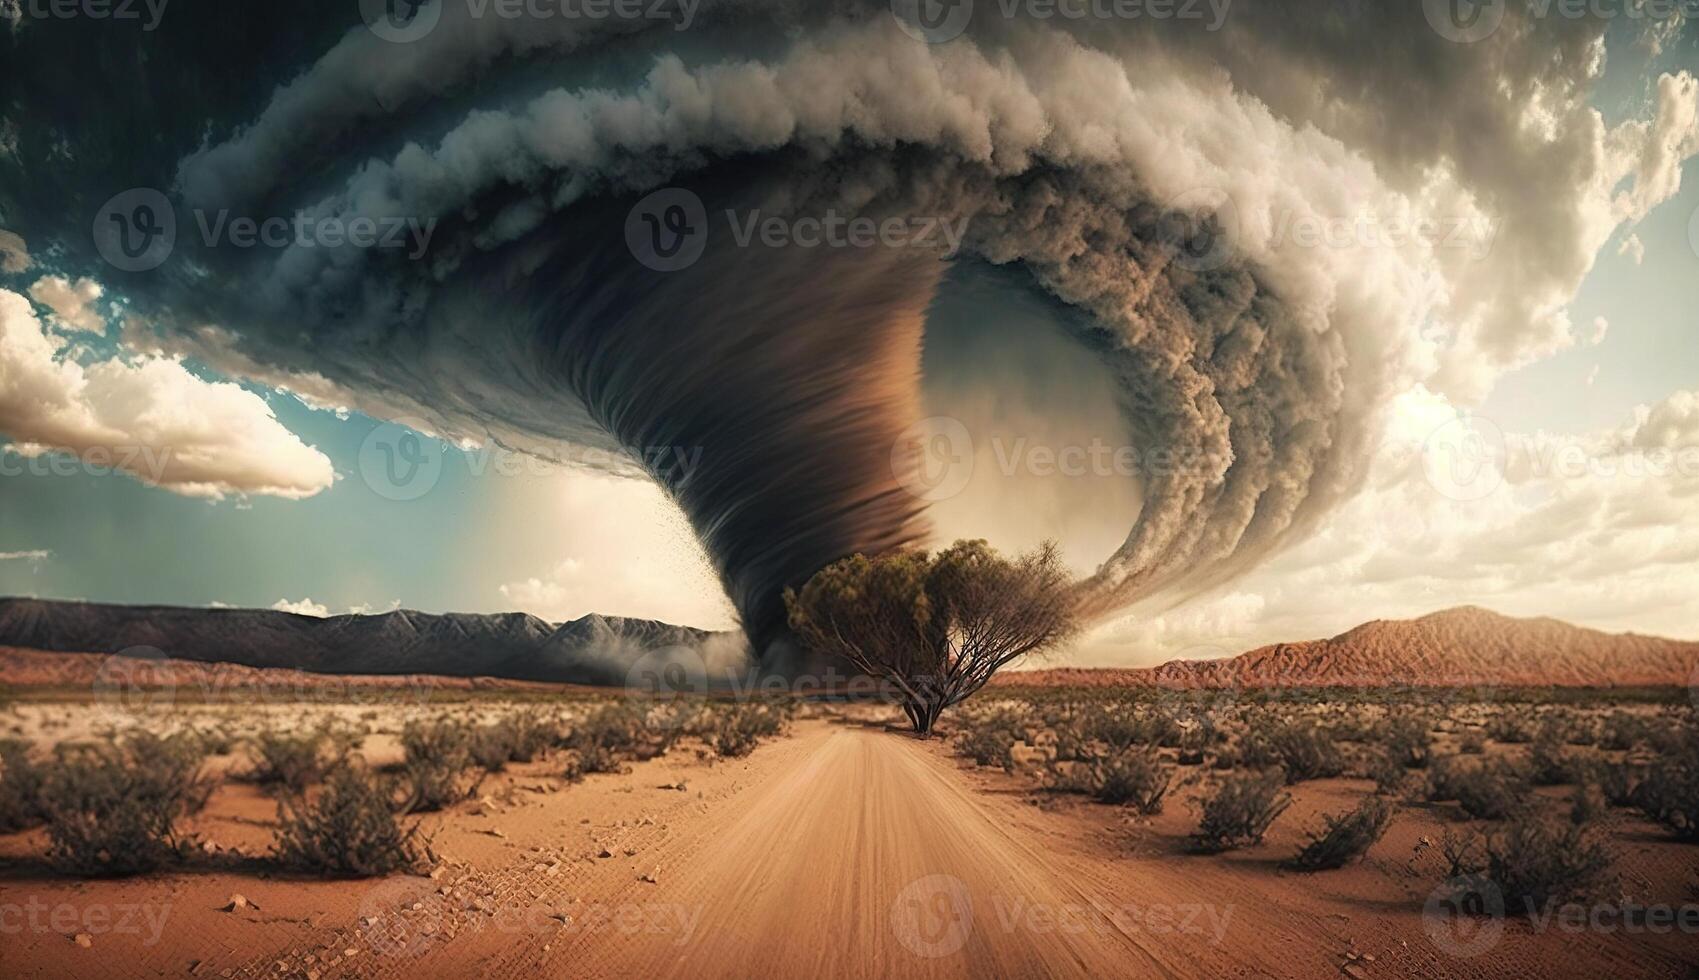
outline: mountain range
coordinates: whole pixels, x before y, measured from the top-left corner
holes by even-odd
[[[14,598],[0,600],[0,649],[0,683],[73,683],[111,653],[293,673],[388,677],[419,675],[504,681],[616,685],[627,684],[639,663],[742,664],[739,637],[654,621],[593,615],[557,625],[523,613],[434,615],[411,611],[320,618],[270,610],[113,605]],[[1374,620],[1331,638],[1269,645],[1226,659],[1173,661],[1154,668],[1064,668],[1004,671],[994,683],[1015,685],[1154,686],[1177,688],[1457,686],[1699,686],[1699,643],[1582,628],[1550,618],[1514,618],[1468,605],[1409,620]],[[43,660],[41,653],[89,656],[81,666]]]
[[[649,620],[591,615],[557,625],[524,613],[435,615],[402,609],[381,614],[316,617],[271,610],[112,605],[17,598],[0,599],[0,646],[61,653],[116,654],[330,674],[379,675],[420,674],[590,684],[624,684],[633,665],[647,654],[681,649],[698,650],[719,634]]]

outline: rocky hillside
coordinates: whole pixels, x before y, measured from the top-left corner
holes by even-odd
[[[1114,686],[1131,684],[1186,688],[1316,686],[1654,686],[1699,684],[1699,644],[1633,634],[1609,634],[1547,618],[1517,619],[1476,607],[1459,607],[1411,620],[1375,620],[1328,639],[1269,645],[1231,658],[1208,661],[1172,661],[1156,668],[1116,670],[1043,670],[1003,673],[997,681],[1007,684]]]

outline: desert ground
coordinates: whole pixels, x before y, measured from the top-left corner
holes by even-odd
[[[40,825],[0,836],[0,975],[22,977],[811,976],[1495,977],[1499,976],[1684,977],[1699,974],[1699,851],[1642,807],[1602,800],[1585,819],[1586,840],[1609,854],[1609,866],[1549,916],[1457,910],[1449,849],[1471,831],[1488,836],[1528,821],[1568,828],[1577,793],[1611,792],[1541,779],[1512,819],[1476,819],[1431,787],[1454,755],[1537,769],[1559,721],[1571,736],[1556,750],[1583,786],[1597,778],[1582,760],[1619,773],[1642,773],[1694,732],[1686,697],[1523,703],[1455,701],[1401,705],[1373,696],[1269,706],[1207,701],[1147,705],[1148,694],[990,692],[956,710],[932,738],[916,739],[882,704],[652,705],[612,695],[498,697],[470,693],[399,704],[393,692],[347,703],[105,703],[31,696],[0,707],[0,733],[49,769],[52,746],[121,738],[135,726],[197,740],[212,793],[176,830],[192,844],[168,867],[122,878],[68,874]],[[399,817],[429,842],[408,871],[363,878],[311,873],[272,857],[286,789],[263,780],[256,732],[345,732],[372,779],[406,779],[410,725],[470,730],[521,715],[553,733],[531,758],[462,779],[441,808]],[[1222,780],[1257,767],[1255,718],[1278,714],[1286,731],[1318,730],[1340,754],[1283,787],[1292,800],[1259,840],[1198,854],[1199,803]],[[1288,863],[1330,815],[1347,813],[1378,791],[1397,807],[1382,836],[1338,869],[1301,872]],[[1157,762],[1167,780],[1107,805],[1097,761],[1123,744]],[[1416,711],[1427,756],[1397,773],[1371,772],[1391,721]],[[648,726],[602,766],[569,733],[616,717]],[[762,710],[774,729],[748,739],[727,736],[741,710]]]

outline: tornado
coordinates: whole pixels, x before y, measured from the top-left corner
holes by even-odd
[[[85,23],[32,23],[10,32],[0,84],[32,96],[0,119],[0,226],[64,268],[100,277],[128,303],[126,342],[450,438],[488,441],[563,460],[588,447],[620,452],[616,470],[663,485],[702,540],[758,654],[783,646],[782,592],[840,556],[930,543],[927,501],[914,493],[901,440],[922,417],[922,351],[929,312],[954,271],[994,270],[1041,294],[1113,381],[1125,425],[1142,451],[1140,512],[1110,556],[1076,585],[1085,616],[1104,619],[1141,602],[1173,603],[1230,579],[1316,531],[1363,482],[1391,394],[1482,357],[1512,358],[1532,310],[1573,271],[1559,247],[1582,233],[1588,201],[1560,202],[1539,227],[1517,225],[1517,182],[1545,159],[1512,146],[1526,135],[1515,93],[1539,86],[1559,120],[1581,120],[1581,103],[1558,104],[1584,59],[1529,59],[1527,44],[1588,50],[1575,25],[1522,24],[1474,47],[1410,29],[1411,43],[1450,67],[1420,74],[1369,56],[1332,28],[1311,44],[1278,29],[1298,8],[1275,3],[1211,27],[1116,20],[1088,25],[977,14],[947,38],[880,3],[703,2],[690,20],[487,17],[475,5],[433,0],[402,18],[363,19],[358,4],[230,5],[179,1],[155,31],[122,37]],[[1430,240],[1309,242],[1295,229],[1485,213],[1489,203],[1509,215],[1493,258],[1520,273],[1494,277]],[[106,203],[139,189],[158,195],[178,226],[170,257],[149,269],[116,268],[90,229]],[[253,249],[208,232],[220,217],[268,216],[396,230],[395,244],[287,242]],[[1500,146],[1505,171],[1470,156],[1437,107],[1475,99],[1472,139]],[[1384,110],[1345,118],[1293,79],[1354,77],[1358,103]],[[820,228],[904,230],[822,243]],[[1353,16],[1420,21],[1421,11],[1373,8]]]

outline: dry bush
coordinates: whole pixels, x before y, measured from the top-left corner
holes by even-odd
[[[1623,808],[1635,806],[1638,798],[1636,792],[1641,777],[1638,769],[1625,763],[1612,763],[1600,757],[1586,762],[1580,777],[1583,782],[1595,788],[1609,806]]]
[[[777,735],[782,729],[785,721],[783,713],[776,707],[764,704],[737,704],[732,706],[716,705],[710,709],[710,720],[703,739],[718,757],[740,757],[749,754],[762,739]]]
[[[1605,719],[1601,727],[1598,743],[1601,748],[1614,751],[1630,751],[1646,737],[1646,724],[1643,719],[1624,710],[1617,710]]]
[[[1522,770],[1500,760],[1490,760],[1483,763],[1469,764],[1459,762],[1458,757],[1447,757],[1440,760],[1431,768],[1427,796],[1430,801],[1456,800],[1466,815],[1476,819],[1500,820],[1519,814],[1528,806],[1532,791],[1529,780]]]
[[[1156,814],[1161,812],[1164,798],[1173,777],[1173,770],[1164,764],[1156,748],[1147,746],[1125,750],[1111,757],[1096,768],[1096,784],[1093,795],[1097,801],[1117,805],[1131,805],[1143,814]]]
[[[511,732],[497,723],[476,727],[470,734],[468,741],[468,751],[472,762],[489,774],[502,771],[510,760],[514,745]]]
[[[1024,714],[1004,706],[987,712],[965,713],[958,718],[959,733],[956,737],[956,747],[959,753],[971,759],[979,766],[996,766],[1012,773],[1017,767],[1012,751],[1015,744],[1024,740]]]
[[[1191,849],[1200,853],[1216,853],[1260,842],[1273,822],[1292,802],[1292,796],[1283,790],[1284,777],[1277,769],[1259,773],[1234,773],[1221,778],[1212,795],[1201,801],[1199,829],[1190,837]]]
[[[448,720],[410,722],[403,729],[401,741],[406,755],[401,774],[405,801],[401,811],[408,813],[436,811],[468,798],[475,793],[481,777],[469,779],[465,776],[471,765],[471,731],[464,723]]]
[[[1563,785],[1574,781],[1574,770],[1564,747],[1566,726],[1556,721],[1549,721],[1539,731],[1530,745],[1529,756],[1530,774],[1535,785],[1544,786]]]
[[[1325,817],[1325,826],[1322,831],[1309,834],[1310,839],[1289,863],[1298,870],[1313,871],[1336,869],[1361,858],[1384,835],[1396,811],[1395,803],[1383,796],[1372,795],[1364,798],[1355,809],[1345,814]]]
[[[1371,756],[1368,764],[1365,768],[1365,775],[1375,781],[1377,793],[1385,795],[1399,795],[1411,779],[1410,770],[1403,764],[1400,757],[1391,751],[1382,751]]]
[[[1343,753],[1329,732],[1314,722],[1306,719],[1294,719],[1272,723],[1247,736],[1247,745],[1266,745],[1266,751],[1242,752],[1246,764],[1257,765],[1272,760],[1283,768],[1287,785],[1304,781],[1337,776],[1344,772],[1346,765]]]
[[[1449,877],[1460,880],[1462,887],[1480,893],[1488,884],[1503,896],[1506,913],[1533,915],[1554,904],[1587,899],[1594,893],[1611,863],[1611,854],[1588,828],[1546,819],[1519,820],[1485,837],[1480,858],[1474,853],[1482,843],[1472,836],[1463,840],[1448,839],[1446,851],[1452,865]]]
[[[532,762],[544,754],[556,737],[556,728],[534,711],[526,710],[507,716],[497,723],[507,731],[510,746],[509,761],[524,763]]]
[[[1487,720],[1485,728],[1487,736],[1492,740],[1504,744],[1518,744],[1527,743],[1532,738],[1532,722],[1525,707],[1506,707],[1501,709]]]
[[[323,779],[326,773],[337,765],[353,750],[356,741],[352,734],[322,727],[302,733],[287,733],[270,730],[262,731],[247,744],[253,766],[245,778],[257,783],[281,787],[285,792],[298,793]]]
[[[418,870],[426,861],[426,847],[417,838],[417,826],[403,830],[392,807],[391,789],[355,760],[345,759],[326,775],[323,788],[310,803],[303,795],[287,795],[279,804],[279,825],[273,855],[285,867],[317,874],[351,876],[373,876],[404,870]]]
[[[129,738],[122,743],[61,747],[41,782],[40,801],[50,840],[48,859],[60,870],[77,875],[122,875],[149,872],[185,857],[194,841],[177,830],[177,821],[203,808],[214,786],[202,773],[203,752],[193,738],[144,735]]]
[[[1480,733],[1472,732],[1463,735],[1459,742],[1458,750],[1460,754],[1475,755],[1482,755],[1485,751],[1485,736]]]
[[[45,774],[43,767],[30,757],[28,743],[15,740],[0,741],[0,833],[12,833],[38,826],[46,820],[41,801],[41,789]]]
[[[1699,745],[1689,742],[1680,751],[1663,756],[1653,763],[1633,794],[1635,802],[1649,818],[1670,828],[1679,839],[1688,842],[1699,842]]]
[[[576,725],[566,739],[566,745],[583,755],[610,753],[616,758],[647,759],[658,757],[668,750],[681,732],[676,706],[653,707],[647,702],[634,700],[601,705]],[[702,712],[696,720],[697,727],[715,724],[709,712]],[[697,728],[699,734],[705,729]]]
[[[1603,817],[1609,808],[1602,792],[1596,787],[1582,781],[1574,789],[1571,795],[1571,807],[1570,816],[1571,822],[1577,825],[1589,824]]]
[[[1415,713],[1401,713],[1388,717],[1373,735],[1400,764],[1408,768],[1427,768],[1431,758],[1430,722],[1426,717]]]

